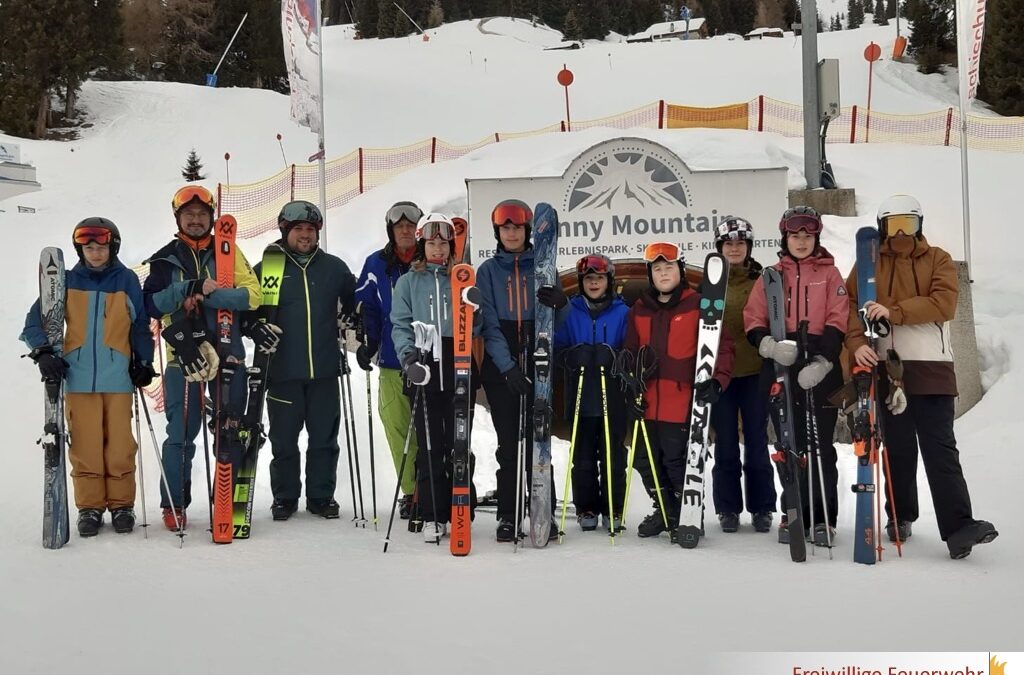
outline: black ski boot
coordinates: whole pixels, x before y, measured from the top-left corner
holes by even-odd
[[[81,537],[89,537],[96,536],[99,530],[103,525],[103,511],[99,509],[86,508],[80,510],[77,522],[78,531]]]
[[[773,514],[770,512],[758,512],[753,514],[752,521],[755,531],[761,533],[766,533],[771,530],[773,519]]]
[[[311,513],[326,519],[338,519],[340,515],[340,505],[332,498],[307,498],[306,509]]]
[[[660,508],[642,520],[637,529],[638,536],[642,538],[659,536],[662,532],[675,530],[678,524],[676,520],[670,519],[667,528]]]
[[[111,510],[111,521],[115,532],[120,534],[131,533],[135,527],[136,517],[133,508],[129,507],[122,507]]]
[[[897,524],[890,520],[885,527],[886,533],[890,542],[896,542],[898,533],[900,543],[907,541],[912,535],[912,525],[911,521],[904,521],[900,520]]]
[[[973,546],[991,542],[999,535],[991,522],[976,520],[949,536],[947,543],[951,559],[963,559],[971,554]]]
[[[412,511],[413,501],[413,495],[403,495],[399,501],[399,516],[401,520],[409,520]]]
[[[722,531],[725,533],[733,533],[738,532],[740,524],[740,519],[738,514],[732,513],[720,513],[718,517]]]
[[[828,547],[831,543],[834,547],[835,541],[835,527],[827,526],[823,523],[819,523],[814,526],[813,542],[815,546],[822,547]]]
[[[297,511],[298,499],[275,499],[271,507],[272,517],[274,521],[286,521]]]
[[[513,542],[515,538],[515,528],[513,522],[506,520],[500,520],[496,530],[496,541],[500,543],[506,543]]]

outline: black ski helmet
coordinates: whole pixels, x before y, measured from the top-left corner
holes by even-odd
[[[101,243],[108,243],[110,250],[110,260],[115,259],[119,253],[121,241],[119,230],[113,222],[103,217],[89,217],[79,222],[74,228],[72,238],[73,245],[80,260],[84,263],[83,246],[91,241],[97,241]],[[109,233],[109,239],[105,242],[101,241],[100,230]]]
[[[589,254],[582,257],[577,261],[576,266],[577,282],[579,293],[585,296],[583,285],[584,277],[589,274],[601,274],[607,277],[608,281],[608,288],[605,294],[612,294],[615,280],[615,268],[613,262],[606,256],[602,254]]]
[[[282,208],[278,217],[278,226],[281,232],[282,238],[286,240],[289,232],[296,222],[308,222],[316,228],[318,237],[323,225],[323,217],[318,207],[313,203],[302,200],[297,200],[286,203]]]

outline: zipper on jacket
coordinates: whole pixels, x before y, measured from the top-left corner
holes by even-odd
[[[439,346],[437,358],[438,368],[439,390],[444,391],[443,349],[442,342],[441,317],[441,312],[447,310],[446,304],[440,290],[439,276],[436,270],[434,274],[436,296],[438,299],[438,313],[435,319],[438,340],[436,344]]]
[[[308,279],[305,267],[299,266],[302,272],[305,296],[307,333],[307,341],[310,379],[314,379],[314,371],[312,345],[311,312],[310,300],[308,283]]]
[[[516,300],[516,308],[517,334],[519,341],[519,347],[521,351],[524,346],[522,323],[522,300],[520,296],[520,291],[521,287],[518,262],[519,258],[518,255],[514,258],[513,275],[509,281],[515,284]],[[525,363],[520,365],[525,367]]]
[[[98,319],[100,300],[100,291],[94,291],[95,303],[93,322],[93,334],[92,338],[93,348],[93,362],[92,385],[92,392],[96,392],[97,382],[98,359],[97,346],[97,335]]]

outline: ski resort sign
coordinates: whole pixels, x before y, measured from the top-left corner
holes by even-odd
[[[681,157],[658,143],[642,138],[617,138],[592,146],[573,160],[561,176],[467,180],[472,260],[477,262],[493,254],[494,242],[490,214],[495,204],[504,199],[519,199],[532,206],[544,200],[557,208],[560,220],[558,255],[560,268],[568,268],[574,260],[588,253],[601,253],[618,260],[641,258],[644,247],[654,241],[669,241],[681,245],[691,264],[701,264],[707,252],[713,250],[714,226],[732,214],[751,220],[759,237],[754,247],[777,247],[776,224],[787,203],[787,167],[734,168],[692,171]]]

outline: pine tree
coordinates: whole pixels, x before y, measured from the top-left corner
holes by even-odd
[[[939,73],[943,64],[948,63],[956,50],[949,15],[952,0],[906,0],[907,18],[912,24],[908,50],[916,59],[920,73]]]
[[[894,19],[896,16],[898,4],[899,0],[886,0],[885,14],[886,18],[890,19]]]
[[[167,80],[198,84],[204,82],[206,73],[212,72],[218,60],[220,51],[226,47],[226,43],[217,45],[212,29],[215,12],[214,0],[168,0],[166,4],[166,21],[163,33],[163,40],[168,46],[163,73]]]
[[[889,22],[885,12],[884,1],[882,0],[876,0],[873,17],[873,23],[880,25],[888,25]]]
[[[436,28],[444,23],[445,16],[443,7],[440,0],[434,0],[434,1],[430,8],[428,13],[426,27],[431,28]]]
[[[981,56],[980,71],[979,98],[990,104],[1001,115],[1024,116],[1024,23],[1019,18],[1024,10],[1024,0],[988,0],[984,44]]]
[[[847,29],[855,29],[862,25],[864,18],[863,6],[860,0],[848,0],[847,21]]]
[[[355,25],[359,37],[367,39],[377,37],[378,35],[379,5],[378,0],[355,0],[356,23]]]
[[[583,30],[580,22],[577,16],[575,9],[572,9],[566,14],[564,23],[563,34],[566,40],[583,40]]]
[[[587,0],[583,2],[577,0],[576,5],[573,9],[580,22],[581,32],[584,39],[603,40],[610,30],[611,12],[608,0]]]
[[[165,11],[162,3],[145,0],[125,0],[121,7],[124,36],[124,45],[128,54],[128,67],[135,75],[144,79],[153,79],[158,72],[153,65],[164,61],[165,49],[163,41],[163,28],[165,21]]]
[[[186,164],[181,171],[181,175],[186,181],[193,182],[203,180],[207,177],[201,173],[203,168],[201,161],[197,154],[196,150],[192,148],[187,158]]]

